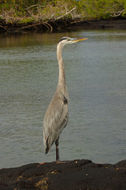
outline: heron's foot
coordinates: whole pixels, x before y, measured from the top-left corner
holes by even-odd
[[[38,164],[42,165],[47,164],[44,162]]]
[[[58,164],[67,163],[65,161],[56,160],[56,164]]]

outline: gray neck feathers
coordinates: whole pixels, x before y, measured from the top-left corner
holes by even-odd
[[[59,73],[58,86],[62,87],[64,90],[66,83],[65,76],[64,65],[62,55],[62,51],[63,47],[62,44],[59,43],[57,46],[57,57],[59,68]]]

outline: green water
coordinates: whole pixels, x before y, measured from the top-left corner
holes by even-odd
[[[87,41],[65,47],[63,54],[64,58],[67,82],[70,97],[69,112],[70,117],[67,127],[63,132],[60,139],[60,154],[61,160],[78,159],[89,159],[98,162],[108,162],[113,163],[126,158],[126,31],[81,31],[70,33],[44,34],[26,34],[19,36],[0,36],[0,168],[5,167],[12,167],[34,162],[42,162],[55,160],[55,146],[52,147],[48,155],[44,154],[42,135],[42,122],[45,111],[52,96],[56,88],[58,73],[58,67],[56,57],[56,45],[58,41],[62,36],[81,37],[88,37]]]

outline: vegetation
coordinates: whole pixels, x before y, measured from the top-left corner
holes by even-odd
[[[0,20],[4,20],[6,24],[7,23],[24,23],[24,24],[36,22],[48,22],[49,20],[68,19],[77,19],[77,18],[82,20],[103,19],[107,19],[111,17],[116,17],[120,16],[122,17],[126,17],[126,0],[0,0]]]
[[[107,19],[111,17],[117,17],[119,16],[126,17],[126,0],[81,0],[78,2],[78,6],[80,11],[83,16],[83,18],[90,19],[99,19],[104,18],[102,19]]]

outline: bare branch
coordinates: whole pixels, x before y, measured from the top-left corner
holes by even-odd
[[[115,12],[115,13],[110,16],[114,17],[117,17],[121,15],[124,11],[125,9],[120,10],[122,11]]]
[[[28,10],[35,7],[39,7],[43,8],[45,7],[38,4],[33,4],[35,5],[32,5],[26,8],[25,10]]]
[[[69,14],[74,10],[77,8],[75,7],[73,8],[69,11],[65,13],[65,14],[60,16],[54,19],[57,20],[58,20],[64,17]]]

